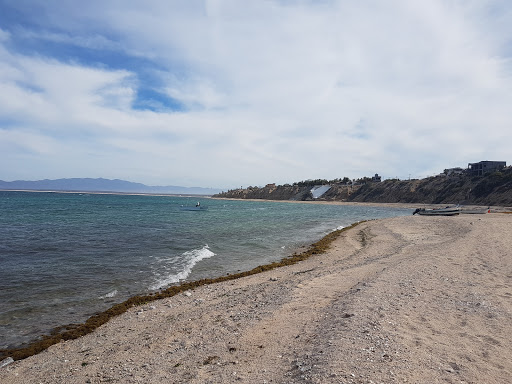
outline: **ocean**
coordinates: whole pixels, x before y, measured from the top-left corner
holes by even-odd
[[[0,349],[15,347],[34,340],[61,325],[84,322],[88,317],[132,296],[157,291],[173,284],[244,271],[291,255],[298,247],[311,244],[332,231],[358,221],[411,214],[411,209],[257,201],[236,201],[169,196],[0,191]],[[195,205],[198,200],[208,210],[196,211],[184,211],[179,208],[184,205]]]

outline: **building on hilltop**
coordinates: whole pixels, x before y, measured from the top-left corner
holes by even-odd
[[[373,182],[381,182],[381,176],[376,173],[371,179]]]
[[[468,163],[468,173],[472,176],[481,176],[488,172],[498,170],[506,167],[506,161],[481,161],[477,163]]]

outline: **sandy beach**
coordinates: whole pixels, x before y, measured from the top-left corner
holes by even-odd
[[[0,368],[1,383],[407,383],[509,383],[512,372],[512,214],[487,214],[450,217],[427,217],[411,216],[365,222],[341,234],[327,253],[314,256],[300,263],[232,281],[203,286],[176,296],[135,307],[82,338],[59,343],[39,354]]]

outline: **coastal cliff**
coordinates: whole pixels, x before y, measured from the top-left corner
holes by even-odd
[[[251,187],[223,192],[213,196],[219,198],[287,200],[310,201],[308,200],[357,202],[447,204],[456,203],[482,205],[512,205],[512,169],[511,167],[482,176],[472,176],[465,174],[450,176],[438,176],[413,180],[402,180],[392,179],[381,182],[373,182],[366,178],[355,184],[348,184],[339,180],[330,181],[324,180],[318,180],[282,185],[269,184],[264,187]],[[330,189],[318,198],[314,199],[311,191],[314,185],[329,185]]]

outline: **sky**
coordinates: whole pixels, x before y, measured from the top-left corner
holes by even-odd
[[[87,1],[27,0],[0,0],[0,179],[8,181],[87,177],[116,178],[153,185],[173,185],[224,188],[289,183],[310,179],[360,178],[378,173],[384,178],[421,178],[483,160],[512,161],[512,1],[440,0],[419,1],[401,0],[274,0],[181,0],[91,0]]]

